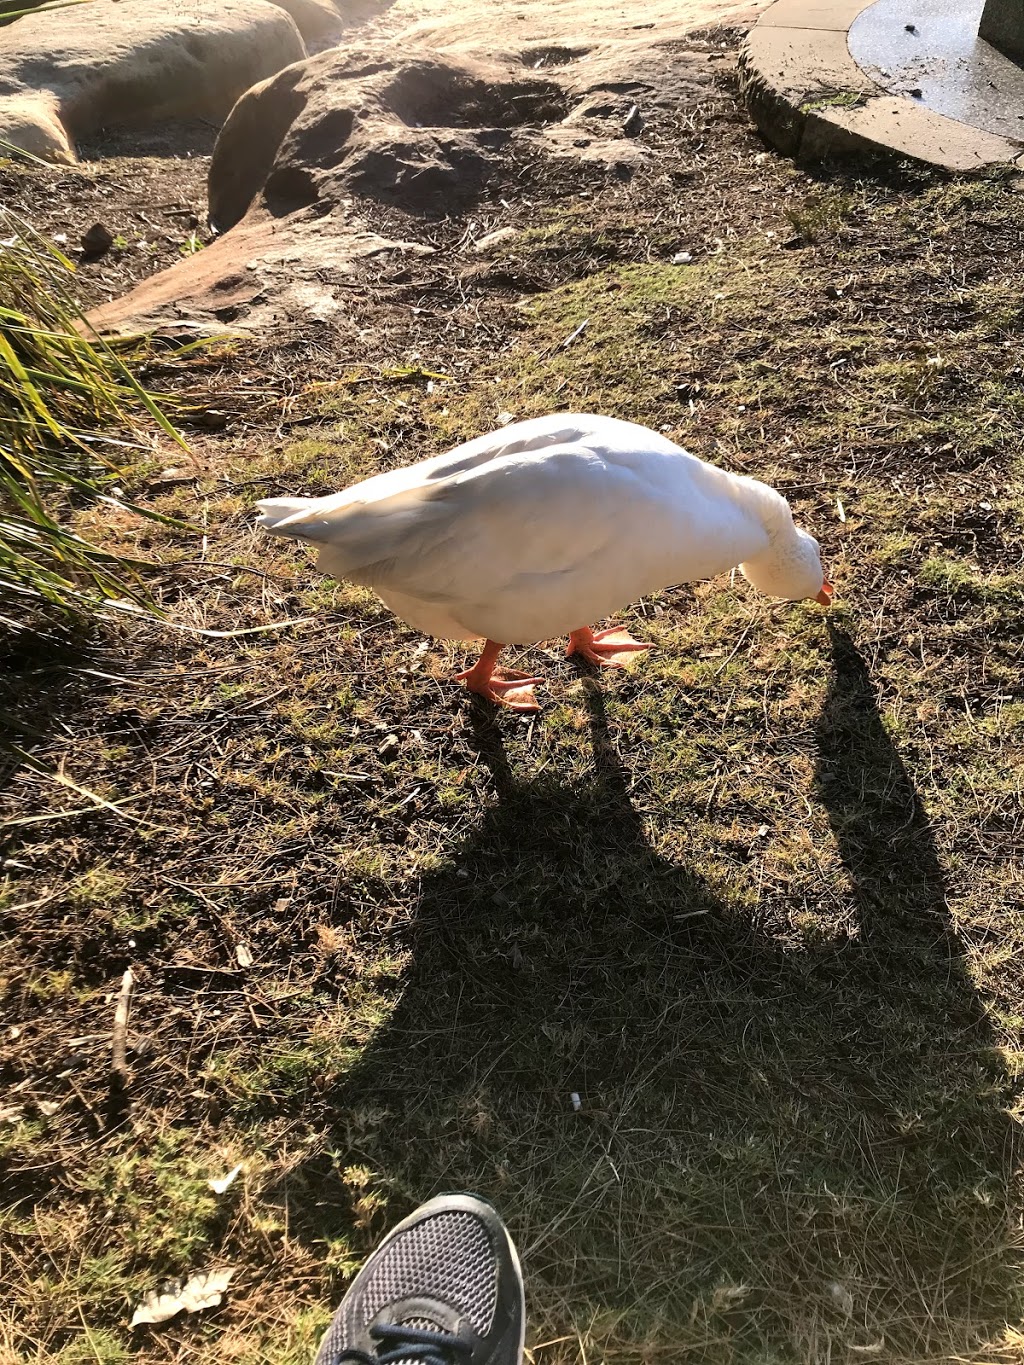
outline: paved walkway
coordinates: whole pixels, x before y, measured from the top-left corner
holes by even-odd
[[[970,171],[996,164],[1024,164],[1024,71],[976,36],[984,0],[779,0],[775,0],[749,34],[742,57],[745,93],[750,110],[765,136],[786,153],[803,158],[868,154],[927,162],[954,171]]]
[[[924,107],[990,133],[1009,138],[1024,138],[1024,69],[977,36],[985,0],[877,0],[860,14],[849,30],[848,43],[852,56],[871,78],[891,93],[919,100]]]

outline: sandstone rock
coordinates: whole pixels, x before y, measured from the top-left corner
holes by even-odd
[[[357,219],[312,219],[301,214],[286,220],[264,216],[250,218],[200,252],[141,282],[130,293],[91,312],[90,325],[103,332],[155,330],[167,335],[182,333],[189,339],[236,330],[266,331],[293,321],[317,321],[343,330],[350,309],[345,286],[366,262],[376,258],[429,257],[433,249],[423,244],[384,237]]]
[[[765,6],[764,0],[643,0],[643,4],[628,4],[621,0],[397,0],[386,12],[381,32],[401,47],[413,44],[449,54],[480,56],[519,52],[533,63],[549,64],[548,54],[568,53],[613,45],[649,51],[656,45],[681,39],[696,28],[727,24],[747,27]]]
[[[200,117],[222,122],[239,95],[256,82],[305,56],[306,50],[297,26],[285,9],[267,0],[189,0],[187,5],[169,7],[160,0],[92,0],[88,4],[28,15],[0,31],[0,138],[55,160],[74,161],[74,140],[103,127],[141,124],[166,119]]]
[[[48,92],[25,92],[0,96],[0,138],[30,154],[50,161],[72,165],[76,159],[70,147],[67,134],[59,116],[59,101]]]
[[[338,0],[337,4],[332,0],[268,0],[273,4],[287,11],[296,24],[306,45],[311,48],[323,46],[337,38],[346,27],[364,19],[382,6],[372,0]]]
[[[262,80],[239,99],[221,131],[210,169],[210,216],[226,235],[91,315],[99,329],[204,332],[232,329],[263,333],[278,327],[320,325],[359,337],[360,313],[350,307],[355,291],[374,287],[380,275],[417,278],[410,258],[431,252],[426,243],[384,237],[381,222],[404,220],[404,235],[431,237],[430,220],[471,212],[480,197],[522,202],[532,176],[549,157],[573,162],[589,176],[626,178],[662,155],[658,141],[622,137],[631,106],[640,104],[652,130],[683,102],[710,95],[715,76],[703,46],[678,41],[701,23],[750,21],[764,0],[645,0],[642,20],[619,0],[392,0],[335,0],[346,16],[357,3],[382,12],[354,45],[309,58]],[[486,260],[511,239],[500,234],[482,249],[470,272],[524,292],[543,286],[524,273]]]
[[[295,65],[253,86],[237,103],[218,137],[209,177],[209,214],[211,220],[222,232],[240,221],[257,193],[267,182],[284,138],[295,119],[306,106],[306,94],[298,88],[303,80],[303,66]]]
[[[514,128],[542,126],[565,115],[568,103],[560,87],[548,79],[478,63],[447,61],[427,53],[390,56],[374,51],[334,50],[282,72],[246,93],[238,102],[218,137],[209,175],[210,215],[222,231],[238,223],[255,201],[277,217],[318,202],[327,207],[351,191],[419,207],[444,194],[457,200],[478,191]]]
[[[618,178],[627,179],[649,163],[648,151],[629,140],[593,134],[585,137],[580,136],[582,120],[547,129],[544,138],[544,146],[549,155],[604,167]]]

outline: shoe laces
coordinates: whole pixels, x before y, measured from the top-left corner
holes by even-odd
[[[380,1344],[374,1356],[360,1349],[354,1348],[344,1352],[337,1360],[337,1365],[457,1365],[458,1360],[465,1360],[472,1356],[472,1345],[461,1338],[449,1333],[384,1323],[371,1326],[370,1335]]]

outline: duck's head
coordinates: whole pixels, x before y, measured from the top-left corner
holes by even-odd
[[[818,542],[808,533],[790,524],[773,537],[768,548],[761,554],[741,564],[740,569],[753,586],[767,595],[792,600],[812,599],[824,606],[830,606],[834,589],[824,576]]]

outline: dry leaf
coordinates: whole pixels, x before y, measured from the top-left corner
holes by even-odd
[[[142,1324],[158,1324],[168,1321],[182,1311],[193,1313],[219,1305],[234,1273],[233,1269],[211,1272],[192,1277],[183,1287],[180,1282],[172,1282],[163,1289],[149,1292],[135,1311],[130,1324],[132,1328]]]
[[[337,952],[341,949],[343,942],[341,935],[331,926],[319,923],[313,926],[316,936],[318,950],[328,954]]]
[[[208,1180],[209,1187],[215,1194],[222,1194],[226,1192],[234,1182],[243,1169],[243,1165],[239,1163],[226,1175],[220,1178],[212,1179]]]
[[[413,651],[409,661],[408,670],[410,673],[415,671],[422,667],[425,655],[428,653],[431,647],[431,641],[426,640],[420,642]]]
[[[24,1112],[22,1106],[12,1105],[0,1107],[0,1124],[14,1124],[23,1120]]]
[[[387,761],[392,759],[398,755],[401,747],[399,737],[393,733],[389,733],[377,748],[377,754],[383,760]]]
[[[235,954],[238,965],[245,970],[253,965],[253,956],[251,950],[244,943],[239,943],[235,949]]]

